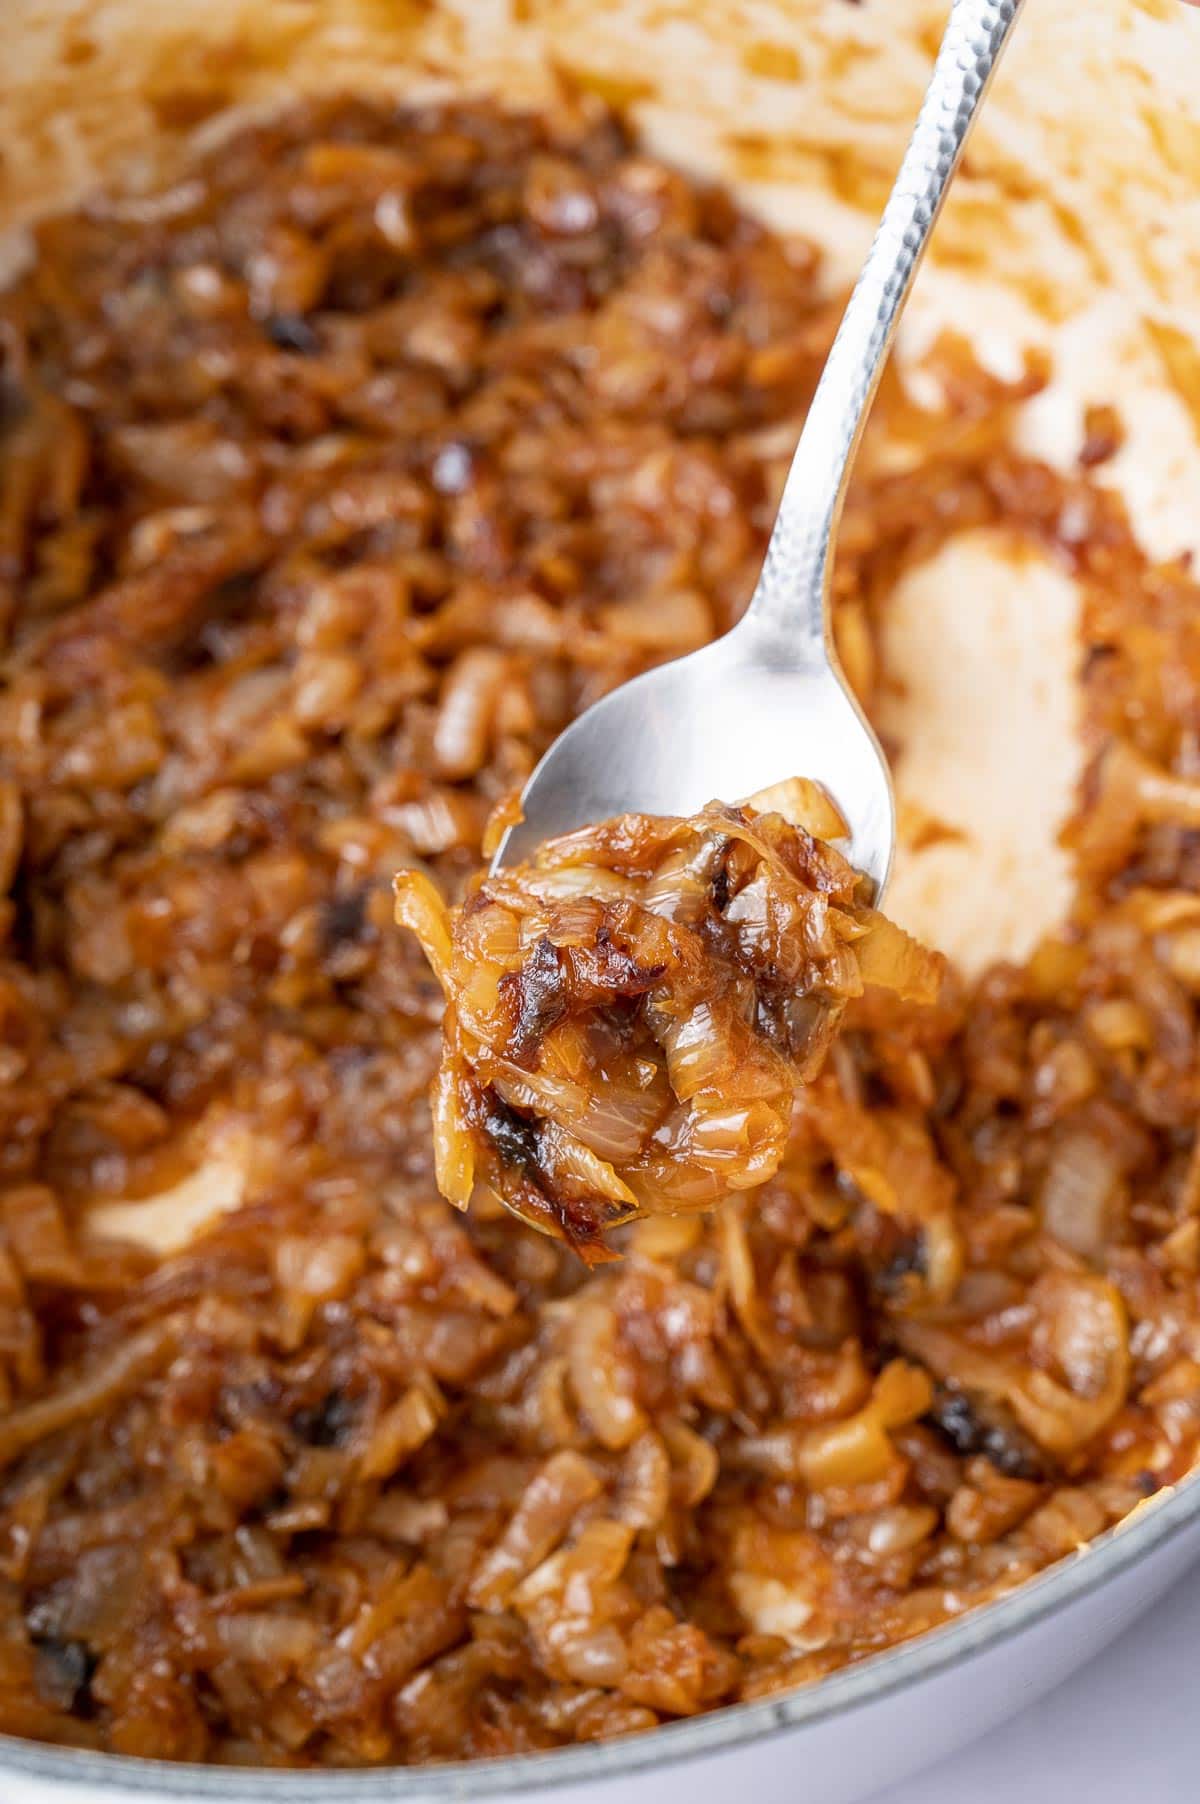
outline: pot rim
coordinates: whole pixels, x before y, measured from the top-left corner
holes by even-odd
[[[270,1769],[202,1766],[53,1747],[0,1735],[0,1774],[79,1790],[89,1804],[140,1804],[157,1797],[165,1804],[184,1804],[220,1798],[227,1804],[380,1804],[386,1799],[411,1804],[448,1804],[449,1799],[526,1797],[554,1787],[579,1786],[674,1766],[846,1714],[906,1689],[1029,1630],[1071,1602],[1096,1590],[1178,1535],[1200,1515],[1200,1470],[1145,1502],[1095,1540],[1014,1589],[1013,1593],[854,1666],[789,1693],[726,1707],[701,1716],[607,1742],[523,1755],[418,1768]]]

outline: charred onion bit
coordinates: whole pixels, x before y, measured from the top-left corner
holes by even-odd
[[[434,1092],[439,1184],[460,1208],[482,1179],[519,1218],[570,1243],[590,1264],[612,1256],[603,1235],[639,1215],[702,1212],[775,1176],[787,1145],[796,1089],[818,1072],[847,1004],[871,984],[910,1002],[932,1003],[938,992],[940,961],[866,904],[863,882],[838,851],[809,831],[806,820],[840,834],[843,824],[816,785],[794,778],[745,808],[712,804],[694,819],[629,815],[547,842],[531,865],[483,878],[462,907],[448,912],[425,874],[405,870],[396,879],[397,919],[417,934],[445,988],[444,1053]]]

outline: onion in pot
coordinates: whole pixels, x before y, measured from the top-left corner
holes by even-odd
[[[487,646],[475,646],[459,654],[444,682],[433,737],[433,753],[439,775],[457,781],[475,774],[487,759],[493,717],[508,676],[509,660],[504,653]]]
[[[1116,1152],[1096,1133],[1081,1128],[1069,1130],[1055,1147],[1038,1196],[1038,1211],[1044,1230],[1081,1257],[1098,1260],[1108,1244],[1119,1215],[1122,1180],[1121,1162]]]
[[[1020,1422],[1043,1447],[1064,1455],[1085,1444],[1103,1429],[1125,1401],[1130,1365],[1127,1318],[1120,1294],[1108,1280],[1088,1275],[1057,1273],[1039,1279],[1031,1296],[1038,1314],[1032,1342],[1034,1355],[1051,1368],[1023,1371],[1011,1386],[1009,1399]]]

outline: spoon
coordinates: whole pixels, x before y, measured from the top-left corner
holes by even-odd
[[[1023,0],[955,0],[920,113],[874,241],[825,364],[791,467],[757,587],[739,624],[710,646],[628,681],[585,712],[561,734],[533,771],[522,796],[523,816],[501,840],[492,869],[529,858],[545,839],[625,812],[689,815],[714,798],[736,801],[793,775],[824,785],[848,824],[847,856],[873,882],[877,902],[888,878],[895,838],[895,807],[887,761],[839,667],[830,629],[830,577],[835,534],[855,451],[911,284],[978,110]]]

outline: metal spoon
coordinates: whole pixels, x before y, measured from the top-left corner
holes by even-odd
[[[848,855],[882,893],[891,866],[896,817],[889,772],[879,744],[844,680],[832,642],[829,593],[834,539],[854,452],[912,281],[977,112],[1023,0],[954,0],[924,102],[875,239],[832,346],[795,454],[756,590],[740,623],[714,644],[627,682],[583,714],[553,744],[530,777],[522,798],[524,818],[507,831],[492,868],[528,858],[544,839],[627,811],[686,815],[713,799],[737,800],[792,775],[822,782],[850,826]]]

